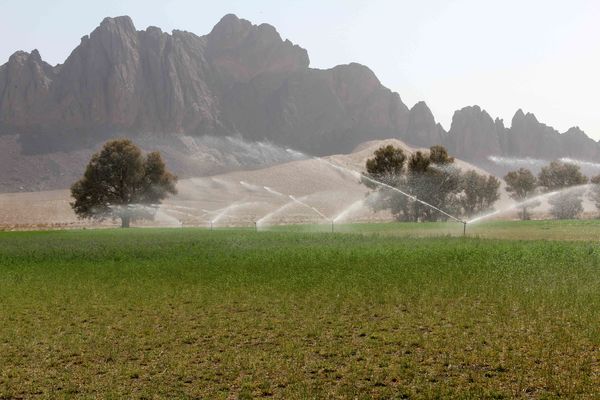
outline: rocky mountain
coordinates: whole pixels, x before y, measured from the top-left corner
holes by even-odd
[[[266,24],[256,26],[233,15],[227,15],[205,37],[179,31],[168,34],[155,27],[137,32],[130,17],[107,18],[89,36],[85,36],[63,64],[52,67],[43,61],[37,51],[15,53],[0,70],[0,127],[3,134],[19,134],[25,151],[33,153],[67,149],[88,145],[116,134],[162,137],[170,135],[241,135],[247,139],[268,140],[293,146],[301,150],[322,154],[351,149],[366,139],[397,136],[406,131],[409,111],[396,94],[383,87],[371,70],[358,64],[339,66],[329,70],[310,69],[308,56],[305,50],[280,37],[274,27]]]
[[[504,174],[508,168],[496,165],[489,160],[490,156],[497,156],[524,159],[546,160],[547,161],[562,158],[568,158],[585,161],[600,162],[600,145],[577,127],[571,128],[566,132],[561,134],[556,130],[538,121],[535,115],[518,110],[513,117],[510,128],[506,128],[502,120],[498,119],[493,120],[489,114],[478,106],[470,106],[455,112],[450,129],[444,141],[450,152],[461,158],[468,160],[499,174]]]
[[[258,141],[288,146],[315,155],[323,155],[350,151],[361,142],[375,139],[398,138],[412,145],[425,146],[442,143],[461,158],[482,164],[492,155],[545,158],[568,157],[600,161],[600,146],[576,127],[563,134],[541,123],[531,114],[517,112],[509,128],[476,105],[456,112],[449,132],[445,132],[425,103],[421,101],[409,109],[397,94],[384,87],[370,69],[360,64],[341,65],[325,70],[311,68],[307,51],[280,36],[275,28],[267,24],[256,25],[232,15],[226,15],[208,35],[200,36],[184,31],[162,32],[157,26],[138,31],[129,17],[106,18],[90,35],[85,36],[63,64],[52,66],[43,61],[38,51],[14,53],[0,69],[0,134],[10,138],[10,151],[29,156],[72,153],[92,149],[109,137],[128,136],[146,143],[180,143],[183,137],[240,137],[249,142]],[[54,172],[40,171],[40,175]]]

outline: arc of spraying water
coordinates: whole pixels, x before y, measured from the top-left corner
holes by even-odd
[[[520,202],[511,205],[511,206],[500,209],[490,213],[486,214],[473,218],[466,223],[472,224],[512,210],[534,203],[538,201],[545,200],[556,195],[560,193],[576,190],[579,190],[587,188],[591,186],[590,184],[583,184],[562,189],[538,195]]]
[[[271,194],[275,195],[276,196],[283,197],[285,196],[281,193],[267,186],[263,186],[264,189]]]
[[[338,222],[342,220],[348,216],[349,214],[363,206],[365,201],[364,199],[361,199],[356,201],[346,208],[336,216],[333,218],[333,222]]]
[[[271,218],[290,206],[291,205],[296,203],[292,200],[283,205],[277,209],[267,214],[258,220],[256,222],[257,227],[260,227],[267,220]]]
[[[374,179],[360,172],[352,170],[348,168],[337,165],[329,161],[319,157],[311,157],[304,155],[308,158],[323,162],[340,171],[348,173],[352,176],[359,179],[363,178],[377,185],[382,186],[401,194],[412,200],[420,203],[438,212],[459,223],[463,224],[463,235],[466,235],[466,226],[468,222],[452,215],[426,202],[395,187],[380,181]],[[285,150],[292,154],[305,154],[288,148]]]
[[[220,212],[211,220],[211,223],[214,224],[218,223],[221,219],[225,217],[229,217],[230,216],[226,213],[229,211],[239,206],[239,203],[235,203],[231,204],[226,207]]]
[[[246,181],[239,181],[240,185],[252,192],[257,192],[261,190],[263,189],[259,186],[245,182]]]
[[[295,203],[299,204],[311,210],[324,219],[329,220],[326,216],[314,207],[307,204],[301,201],[292,195],[286,196],[292,200],[292,201],[283,205],[278,209],[272,212],[267,214],[255,222],[255,226],[257,230],[264,220],[279,212],[289,206],[290,204]],[[262,188],[269,193],[278,197],[287,197],[283,194],[267,186],[263,186]],[[239,181],[241,185],[248,188],[255,187],[255,185],[250,184],[243,181]]]
[[[357,171],[354,171],[348,168],[340,166],[329,161],[318,157],[312,157],[315,159],[323,162],[339,170],[344,171],[351,174],[352,176],[356,177],[357,175],[361,178],[365,179],[377,185],[382,186],[389,189],[401,194],[410,199],[426,206],[446,216],[459,223],[465,224],[468,222],[461,219],[450,214],[445,211],[422,200],[413,195],[407,193],[395,187],[385,183],[372,178],[364,174]]]
[[[297,203],[313,211],[323,218],[323,219],[330,220],[330,219],[314,207],[307,204],[299,200],[293,196],[291,195],[288,197]]]

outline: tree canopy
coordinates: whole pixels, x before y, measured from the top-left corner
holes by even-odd
[[[553,161],[547,166],[542,168],[538,176],[538,184],[547,192],[549,192],[573,186],[584,184],[588,182],[588,178],[580,172],[580,167],[574,164],[568,163],[564,163],[560,161]]]
[[[500,182],[496,177],[489,175],[483,175],[472,170],[465,172],[461,178],[461,187],[463,191],[460,202],[466,216],[472,216],[492,209],[493,205],[500,197],[499,190]]]
[[[576,187],[587,183],[589,179],[580,172],[580,167],[574,164],[553,161],[547,166],[542,168],[538,177],[538,182],[545,192],[550,192],[561,191],[549,197],[548,202],[551,206],[550,212],[556,219],[570,219],[575,218],[583,212],[582,197],[584,190]],[[575,187],[571,190],[562,191],[561,189],[569,188]]]
[[[429,221],[444,220],[448,218],[445,214],[414,200],[408,196],[413,196],[429,204],[450,214],[457,215],[462,213],[469,214],[490,209],[498,198],[499,181],[495,178],[472,173],[464,179],[460,170],[454,163],[454,159],[443,146],[432,146],[428,152],[416,151],[407,158],[402,149],[391,146],[385,146],[374,152],[374,157],[366,161],[366,173],[368,177],[395,187],[408,195],[377,185],[363,178],[364,183],[371,188],[377,190],[377,201],[372,203],[373,210],[390,209],[395,218],[402,221]],[[468,183],[469,187],[464,187]]]
[[[93,155],[85,170],[83,177],[72,185],[71,192],[74,201],[71,205],[76,214],[81,218],[103,219],[108,218],[121,218],[122,227],[129,227],[130,221],[140,218],[153,218],[155,206],[170,194],[177,194],[176,185],[177,177],[167,170],[159,152],[152,152],[144,156],[139,148],[132,141],[125,139],[108,141],[100,151]]]
[[[376,150],[372,159],[367,160],[366,167],[367,175],[375,180],[392,185],[399,183],[394,181],[402,175],[402,174],[406,160],[406,156],[401,148],[397,148],[391,145],[386,145]],[[368,181],[363,182],[373,188],[373,183]]]
[[[522,202],[534,195],[538,185],[537,179],[530,170],[523,168],[518,169],[518,170],[510,172],[503,178],[507,185],[506,190],[512,198],[518,202]],[[538,206],[541,202],[526,202],[520,207],[521,211],[520,216],[521,220],[526,220],[530,219],[529,209]]]

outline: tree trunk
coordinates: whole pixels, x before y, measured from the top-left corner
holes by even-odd
[[[124,228],[129,228],[130,226],[130,217],[128,216],[124,216],[122,217],[121,218],[122,222],[121,227]]]

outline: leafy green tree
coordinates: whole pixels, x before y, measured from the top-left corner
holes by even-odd
[[[543,167],[538,176],[538,182],[540,186],[544,188],[546,192],[550,192],[573,186],[581,185],[588,182],[588,178],[580,172],[580,167],[574,164],[561,162],[562,161],[553,161],[547,166]]]
[[[468,216],[472,216],[492,209],[494,204],[500,197],[499,190],[500,182],[496,177],[489,175],[483,175],[471,170],[462,175],[461,180],[461,185],[462,195],[460,201],[464,214]]]
[[[522,202],[526,200],[536,193],[536,191],[538,184],[537,179],[530,170],[523,168],[518,169],[518,170],[510,172],[503,178],[507,185],[506,190],[512,198],[518,202]],[[530,216],[529,209],[538,206],[541,202],[526,202],[520,207],[521,211],[520,216],[521,220],[529,220]]]
[[[376,180],[393,186],[398,185],[398,181],[402,174],[406,160],[406,156],[404,152],[401,148],[397,148],[391,145],[381,147],[374,152],[374,157],[366,161],[366,175]],[[365,184],[371,187],[376,184],[368,180],[365,180]]]
[[[416,151],[407,159],[403,151],[392,146],[387,146],[379,149],[374,153],[374,157],[366,162],[367,177],[391,186],[402,191],[406,195],[374,183],[368,179],[363,179],[363,183],[377,191],[379,201],[372,205],[375,210],[390,209],[395,218],[402,221],[431,221],[448,219],[445,215],[434,209],[414,200],[415,197],[431,205],[447,212],[454,213],[458,211],[457,195],[460,190],[460,171],[454,165],[454,158],[449,156],[446,149],[441,146],[432,146],[429,152]]]
[[[588,182],[588,178],[581,173],[579,166],[573,164],[554,161],[547,166],[543,167],[538,177],[538,182],[545,192],[558,192],[550,197],[548,201],[551,206],[550,212],[556,219],[571,219],[576,218],[583,212],[582,199],[584,190],[580,188],[564,191],[563,189],[579,186]]]
[[[460,170],[454,166],[454,158],[448,156],[446,149],[441,146],[432,146],[428,154],[418,151],[412,154],[408,162],[407,181],[407,186],[411,194],[431,205],[452,214],[458,214],[458,205],[457,196],[460,189]],[[427,221],[446,220],[447,216],[419,202],[413,202],[410,219],[414,221]]]
[[[391,146],[380,147],[374,154],[374,158],[367,160],[366,166],[366,177],[371,179],[363,178],[363,183],[372,189],[377,190],[377,201],[371,203],[371,207],[375,210],[389,209],[397,220],[404,221],[427,221],[446,220],[447,216],[434,209],[414,200],[414,197],[449,213],[457,213],[460,208],[457,195],[460,191],[460,171],[454,164],[454,158],[449,156],[447,150],[442,146],[432,146],[428,152],[417,151],[407,159],[402,149]],[[386,184],[402,191],[404,194],[374,182],[370,179]]]
[[[94,154],[87,166],[83,177],[72,185],[71,192],[74,201],[71,205],[76,214],[81,218],[88,218],[101,220],[108,217],[115,219],[120,218],[122,227],[129,227],[131,221],[140,218],[153,218],[155,206],[169,194],[177,194],[176,186],[177,177],[167,171],[159,152],[148,153],[144,158],[140,149],[128,139],[108,141],[99,152]]]
[[[430,148],[429,158],[432,164],[443,165],[454,163],[454,157],[450,157],[448,153],[446,148],[440,145],[435,145]]]
[[[404,168],[406,161],[406,156],[403,150],[391,145],[381,147],[374,152],[374,157],[366,161],[366,173],[362,180],[363,184],[377,192],[377,200],[371,203],[372,208],[376,211],[386,209],[391,209],[393,215],[399,220],[404,213],[408,203],[408,199],[389,188],[376,183],[374,181],[386,184],[402,190],[405,185],[405,178],[403,175]]]

